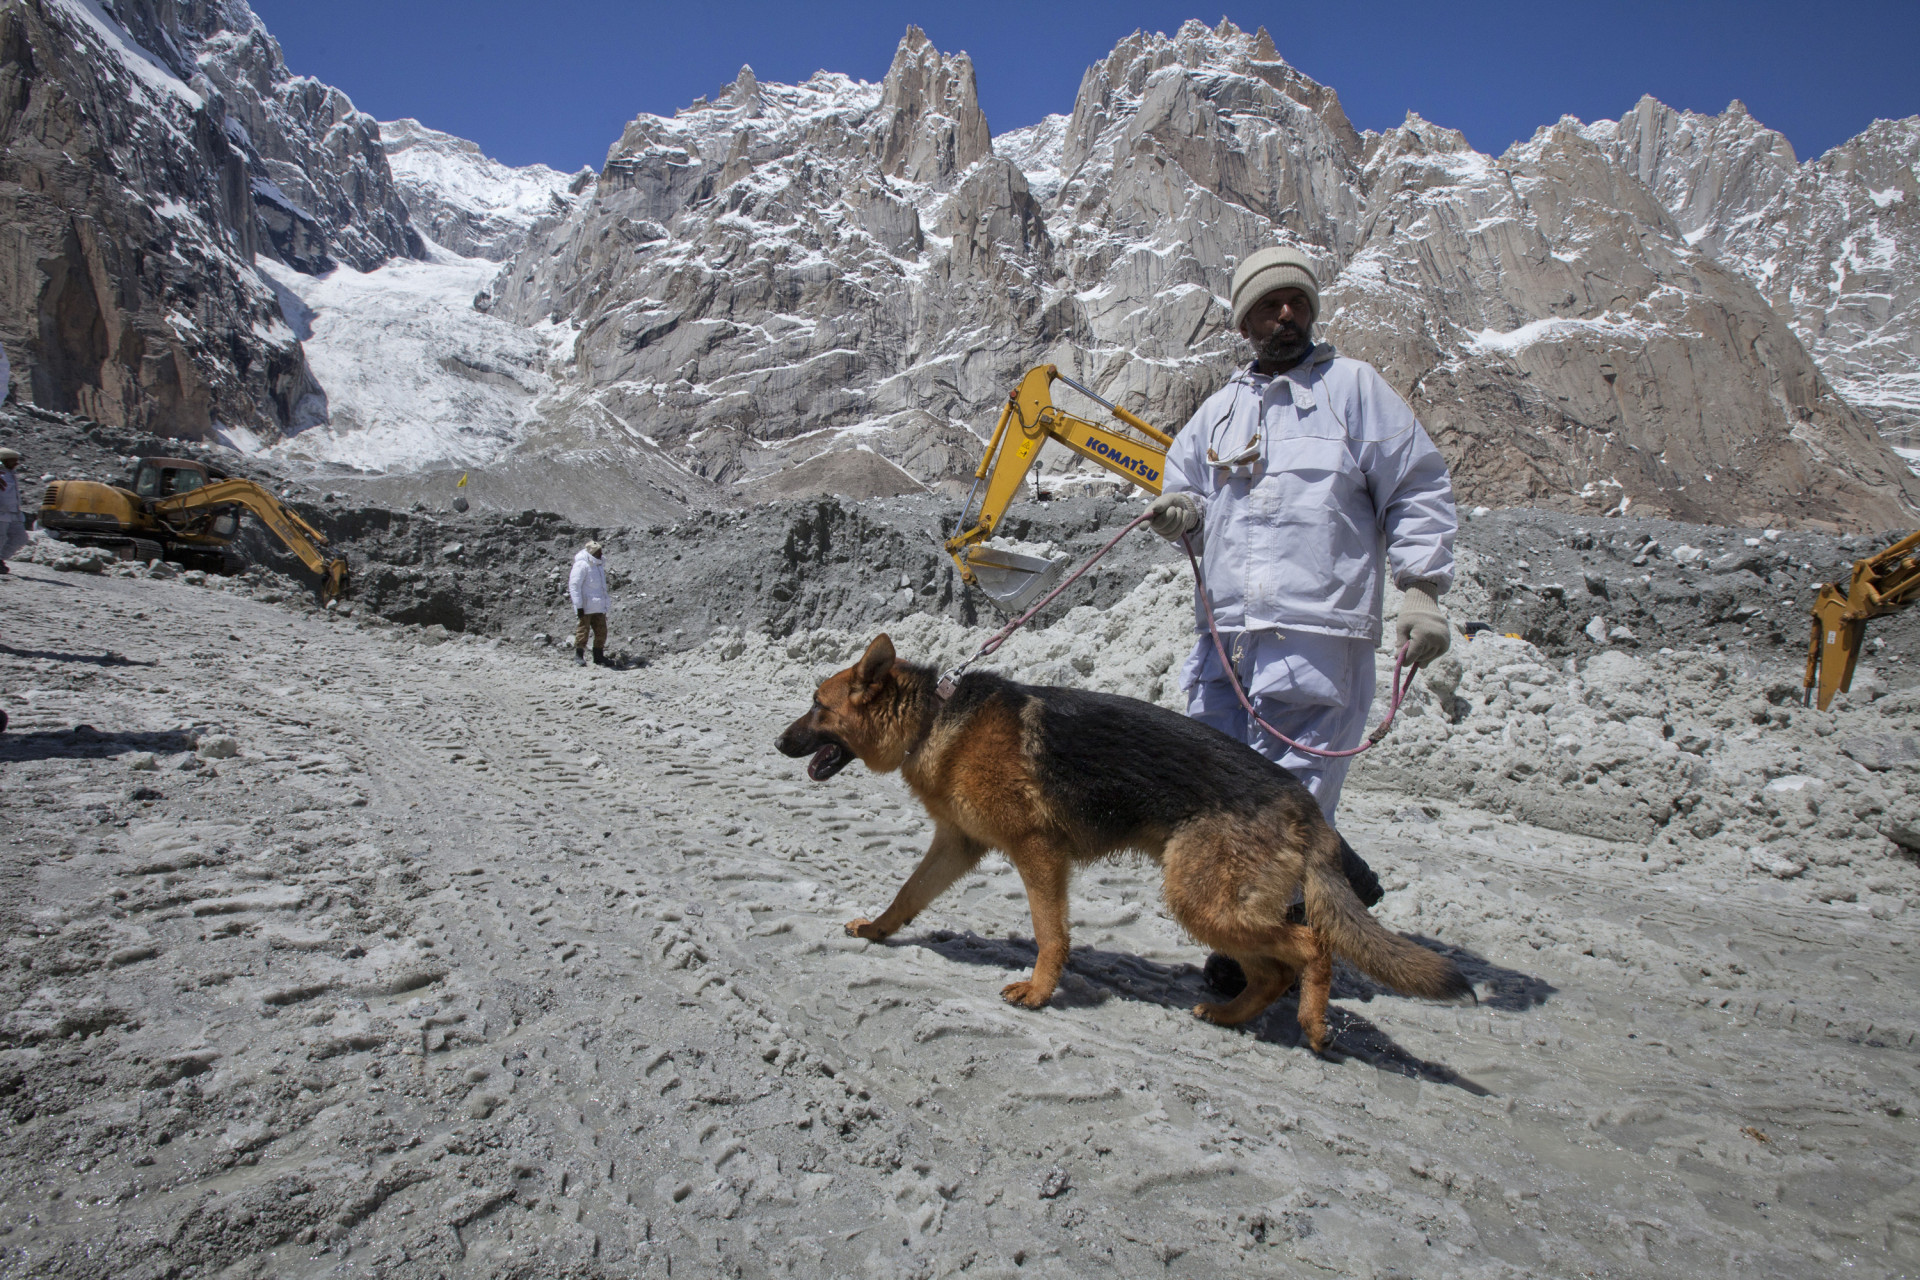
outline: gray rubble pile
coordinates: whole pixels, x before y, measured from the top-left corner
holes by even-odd
[[[531,641],[572,631],[564,578],[573,553],[591,537],[606,542],[614,591],[610,625],[616,649],[636,658],[697,646],[721,628],[787,637],[819,629],[860,632],[925,614],[971,626],[999,618],[978,595],[964,589],[939,543],[952,533],[960,500],[932,493],[853,501],[826,496],[695,513],[675,522],[628,527],[585,524],[542,510],[459,512],[417,501],[405,510],[369,504],[277,463],[160,439],[60,415],[0,410],[0,437],[28,451],[26,505],[38,506],[41,475],[124,482],[131,458],[153,452],[196,455],[266,484],[324,533],[353,562],[352,602],[365,613],[399,622]],[[1638,653],[1707,647],[1746,676],[1803,663],[1809,607],[1821,582],[1845,582],[1853,562],[1888,545],[1882,537],[1695,525],[1634,517],[1596,518],[1524,509],[1462,513],[1457,583],[1446,599],[1456,624],[1518,635],[1555,660],[1618,648]],[[1140,494],[1071,490],[1047,502],[1020,499],[1008,511],[1003,532],[1082,562],[1141,510]],[[1181,551],[1140,530],[1123,542],[1035,622],[1047,629],[1081,605],[1112,606],[1158,565],[1187,573]],[[1871,622],[1868,658],[1896,688],[1920,672],[1920,612],[1906,611]],[[240,560],[276,575],[263,589],[311,601],[316,579],[250,517],[235,548]]]
[[[1746,677],[1721,654],[1665,651],[1641,657],[1617,651],[1555,662],[1524,641],[1486,636],[1459,645],[1417,684],[1388,740],[1353,769],[1352,787],[1463,802],[1542,827],[1640,845],[1650,875],[1701,862],[1717,877],[1789,880],[1820,901],[1864,902],[1878,912],[1898,911],[1920,888],[1915,862],[1920,840],[1914,821],[1920,792],[1920,702],[1911,689],[1890,695],[1879,676],[1865,667],[1827,713],[1802,706],[1800,681],[1779,672]]]

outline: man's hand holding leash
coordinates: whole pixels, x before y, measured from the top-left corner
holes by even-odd
[[[1202,518],[1199,504],[1190,492],[1162,493],[1150,503],[1147,510],[1153,532],[1167,541],[1177,541],[1185,534],[1199,527]]]
[[[1435,584],[1428,580],[1414,579],[1405,584],[1403,601],[1396,625],[1396,647],[1405,646],[1405,660],[1412,667],[1418,669],[1445,653],[1450,646],[1450,635],[1446,613],[1438,602]]]

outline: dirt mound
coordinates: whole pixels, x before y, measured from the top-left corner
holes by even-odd
[[[925,493],[926,487],[897,465],[875,452],[858,449],[833,450],[740,487],[749,501],[767,501],[830,495],[856,501],[867,499]]]

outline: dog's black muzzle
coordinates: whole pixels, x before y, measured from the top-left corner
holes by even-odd
[[[853,754],[834,737],[816,730],[803,717],[783,733],[776,741],[776,748],[784,755],[794,758],[812,756],[807,768],[808,777],[817,782],[827,781],[853,760]]]

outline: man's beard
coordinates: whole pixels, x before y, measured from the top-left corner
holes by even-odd
[[[1274,372],[1283,372],[1295,366],[1310,353],[1314,345],[1310,329],[1283,323],[1277,327],[1265,342],[1257,348],[1257,358],[1262,368]]]

